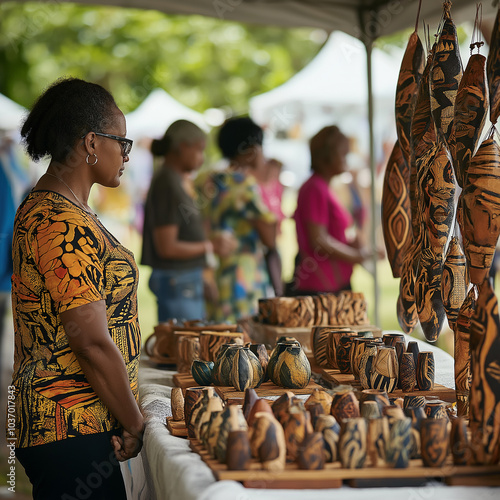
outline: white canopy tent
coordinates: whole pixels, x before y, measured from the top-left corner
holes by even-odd
[[[325,125],[337,124],[348,135],[356,139],[360,151],[367,153],[369,148],[367,113],[367,71],[365,46],[359,40],[338,30],[333,33],[316,57],[304,68],[281,86],[250,99],[250,114],[266,131],[266,154],[281,160],[292,175],[288,175],[291,184],[298,187],[309,174],[309,153],[306,141]],[[403,50],[390,55],[376,48],[373,52],[375,116],[376,143],[380,146],[385,139],[395,139],[394,114],[394,96]]]
[[[194,123],[207,132],[209,128],[202,114],[197,112],[175,100],[172,96],[162,89],[154,89],[147,97],[136,109],[126,115],[127,127],[127,135],[133,139],[139,139],[144,137],[155,138],[161,138],[169,125],[175,121],[181,119],[185,119]]]
[[[19,129],[20,124],[26,112],[25,108],[0,93],[0,130],[13,131]]]

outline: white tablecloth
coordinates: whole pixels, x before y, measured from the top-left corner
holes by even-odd
[[[144,360],[139,371],[140,398],[142,407],[148,419],[145,433],[143,450],[137,458],[122,465],[129,500],[303,500],[307,499],[324,500],[330,499],[353,500],[441,500],[448,498],[455,500],[497,500],[500,496],[500,488],[456,487],[444,486],[438,483],[431,483],[423,487],[415,488],[370,488],[364,489],[345,487],[338,489],[308,490],[278,490],[248,489],[234,481],[215,481],[210,469],[203,463],[198,455],[190,450],[188,440],[170,435],[165,425],[165,418],[171,415],[170,396],[174,372],[151,367],[148,361]],[[443,351],[424,342],[418,341],[420,350],[431,350],[435,353],[436,371],[436,382],[454,388],[454,367],[453,358]],[[406,340],[416,340],[409,336]]]

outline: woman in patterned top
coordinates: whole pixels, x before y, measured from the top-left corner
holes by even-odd
[[[133,143],[126,136],[125,119],[110,93],[100,86],[77,79],[64,79],[56,82],[41,96],[25,121],[21,131],[29,155],[35,161],[47,156],[51,158],[47,170],[18,209],[14,225],[12,293],[15,335],[14,373],[16,430],[7,436],[16,444],[16,454],[32,483],[34,498],[47,500],[66,498],[126,499],[119,463],[137,455],[141,448],[144,423],[137,401],[138,394],[137,377],[141,342],[137,311],[137,269],[133,255],[110,234],[86,203],[93,183],[108,187],[118,187]]]
[[[218,144],[224,157],[230,161],[229,169],[223,171],[211,172],[206,177],[200,176],[199,183],[199,204],[209,224],[211,234],[230,233],[237,239],[237,248],[230,256],[220,257],[216,277],[219,295],[212,318],[218,321],[234,321],[251,316],[256,312],[258,299],[265,296],[269,281],[264,258],[264,247],[275,250],[277,223],[276,218],[265,206],[260,196],[256,179],[253,174],[259,169],[266,168],[262,151],[263,130],[248,117],[238,117],[227,120],[219,131]]]

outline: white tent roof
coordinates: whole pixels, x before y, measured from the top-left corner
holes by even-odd
[[[180,103],[162,89],[154,89],[137,109],[126,115],[127,127],[127,135],[135,140],[144,137],[158,138],[163,136],[168,126],[175,121],[181,119],[189,120],[197,125],[204,130],[208,132],[209,128],[203,116],[203,115]]]
[[[328,31],[341,30],[355,36],[373,38],[393,33],[406,28],[414,26],[419,0],[264,0],[89,0],[88,0],[72,0],[79,4],[115,5],[132,8],[153,9],[172,14],[195,14],[218,18],[224,20],[233,20],[249,23],[283,26],[306,26],[322,28]],[[473,20],[475,15],[476,3],[471,0],[453,0],[452,15],[456,23]],[[442,0],[423,0],[420,18],[435,26],[442,15]],[[493,5],[493,0],[483,1],[483,17],[496,13],[496,9]]]
[[[338,107],[353,106],[366,106],[367,96],[367,84],[366,51],[362,42],[355,38],[342,32],[334,32],[325,45],[314,59],[303,69],[282,85],[268,92],[261,94],[250,99],[250,113],[258,123],[265,123],[268,119],[267,114],[271,109],[293,101],[305,103],[323,103]],[[375,99],[394,99],[397,80],[403,52],[391,56],[378,49],[374,49],[372,54],[373,74],[373,94]]]
[[[21,121],[26,113],[26,109],[20,105],[1,94],[0,95],[0,130],[15,130],[19,128]]]

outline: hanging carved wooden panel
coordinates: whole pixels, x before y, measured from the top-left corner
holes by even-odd
[[[397,306],[397,315],[399,324],[402,330],[406,333],[411,333],[417,324],[418,322],[418,315],[415,300],[415,294],[414,290],[415,286],[415,261],[416,245],[412,245],[409,250],[403,262],[400,283],[400,288]]]
[[[500,324],[498,313],[498,302],[489,279],[486,279],[481,285],[476,305],[476,311],[472,317],[470,342],[472,378],[470,393],[470,410],[469,415],[471,435],[471,462],[475,464],[486,464],[490,465],[498,463],[500,456]]]
[[[457,403],[457,416],[467,416],[469,411],[469,400],[470,380],[471,376],[470,371],[470,335],[471,319],[476,307],[476,295],[475,288],[471,287],[463,303],[460,308],[454,331],[454,358],[455,362],[454,367],[455,380]]]
[[[423,47],[417,32],[415,30],[410,36],[401,65],[398,80],[396,92],[396,103],[395,108],[396,128],[399,146],[400,146],[405,164],[408,168],[410,164],[410,137],[411,123],[418,93],[418,87],[421,79],[425,64],[425,59]]]
[[[428,243],[436,255],[441,257],[448,239],[454,216],[454,205],[455,186],[453,170],[445,145],[442,141],[438,141],[423,157],[423,168],[421,184],[423,219],[425,224]]]
[[[397,141],[388,162],[385,174],[384,181],[382,199],[382,223],[384,239],[388,257],[394,277],[400,277],[404,256],[412,240],[411,226],[410,200],[408,189],[410,181],[409,176],[409,170],[403,159],[403,154]]]
[[[465,257],[461,249],[459,242],[458,237],[453,237],[450,242],[443,267],[443,271],[441,287],[441,294],[449,325],[453,330],[457,319],[460,308],[467,294],[468,280]]]
[[[414,240],[417,239],[420,229],[420,221],[417,215],[417,205],[420,198],[417,181],[417,160],[436,140],[435,129],[431,114],[430,93],[429,84],[430,72],[432,65],[433,52],[435,47],[434,46],[428,56],[427,62],[421,79],[414,113],[411,125],[410,144],[410,187],[409,191],[410,197],[411,217]]]
[[[496,17],[492,34],[487,64],[487,70],[489,90],[490,100],[490,120],[495,125],[500,114],[500,10],[499,10]]]
[[[462,210],[460,221],[463,235],[464,251],[469,267],[471,283],[480,284],[489,273],[497,241],[500,234],[500,148],[492,136],[484,141],[471,161],[466,186],[461,194]]]
[[[462,67],[457,36],[456,27],[451,18],[451,2],[448,1],[443,3],[444,11],[444,23],[441,31],[439,37],[434,55],[430,78],[431,110],[438,137],[443,137],[447,143],[451,132],[451,127],[454,115],[454,107],[457,91],[462,75]]]
[[[453,160],[453,165],[458,184],[463,187],[466,174],[472,157],[476,150],[481,133],[483,129],[486,117],[486,111],[488,104],[488,93],[486,79],[486,58],[480,54],[474,54],[470,58],[459,86],[455,102],[453,126],[449,142],[450,150]]]
[[[415,299],[418,315],[423,332],[426,338],[430,342],[435,342],[438,338],[442,328],[445,316],[445,312],[441,295],[441,284],[443,264],[442,259],[429,248],[424,248],[421,253],[418,272],[415,287]]]

